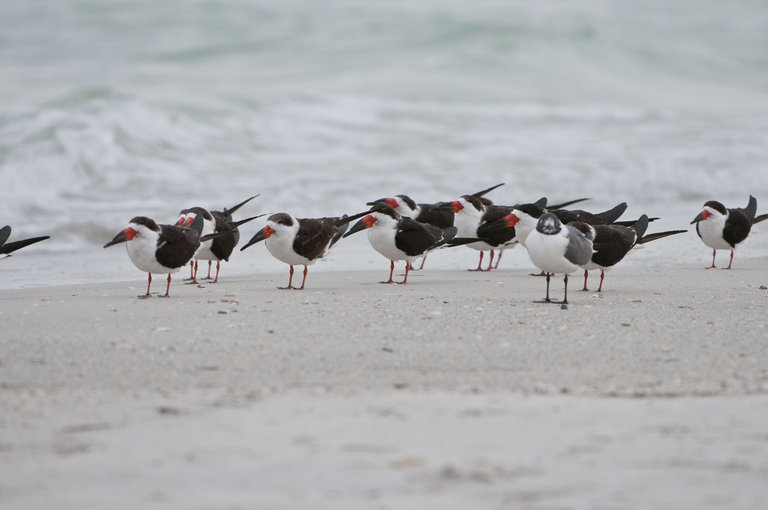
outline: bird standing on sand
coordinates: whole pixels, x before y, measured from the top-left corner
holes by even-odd
[[[126,249],[130,259],[137,268],[148,273],[148,281],[147,294],[138,297],[149,297],[152,278],[152,274],[168,274],[166,294],[161,297],[168,297],[171,280],[171,274],[176,272],[188,262],[193,257],[201,242],[211,238],[215,235],[200,237],[203,219],[200,215],[195,219],[190,228],[173,225],[158,225],[154,220],[142,216],[135,217],[129,222],[129,226],[120,232],[109,242],[105,244],[104,248],[121,243],[126,242]]]
[[[599,287],[596,292],[601,292],[605,271],[619,262],[638,244],[643,244],[672,235],[686,232],[688,230],[675,230],[645,235],[649,222],[648,216],[643,214],[638,220],[629,226],[619,225],[590,225],[584,222],[577,221],[568,224],[580,230],[588,238],[593,240],[593,252],[589,261],[584,266],[584,282],[583,291],[588,291],[587,281],[589,270],[600,269],[601,273]]]
[[[0,229],[0,259],[10,257],[11,253],[22,248],[30,245],[50,238],[50,236],[45,236],[35,237],[7,243],[6,242],[10,236],[12,229],[8,224]]]
[[[541,215],[534,230],[528,236],[526,246],[530,257],[535,266],[546,273],[547,289],[545,298],[542,302],[551,303],[549,292],[550,275],[560,273],[564,273],[564,297],[561,303],[563,308],[568,308],[567,292],[568,274],[576,271],[582,266],[588,263],[593,253],[592,241],[580,231],[574,227],[562,224],[560,220],[550,211]],[[516,217],[513,212],[511,221],[515,223]]]
[[[342,236],[346,230],[349,222],[366,214],[366,212],[351,216],[298,219],[287,213],[279,213],[271,215],[267,220],[267,225],[254,235],[248,243],[242,247],[241,251],[265,239],[267,248],[274,257],[290,266],[288,286],[279,289],[292,289],[303,290],[305,283],[309,265],[324,257]],[[301,287],[292,287],[292,281],[294,270],[294,265],[304,265],[303,277]]]
[[[225,234],[202,243],[190,264],[191,272],[191,283],[197,283],[196,277],[198,266],[198,260],[208,260],[208,275],[202,280],[211,280],[211,271],[212,261],[216,260],[216,275],[211,283],[217,283],[220,270],[220,260],[228,261],[232,252],[239,241],[239,232],[238,227],[264,215],[259,215],[235,222],[231,215],[248,202],[260,195],[255,195],[231,208],[226,208],[222,211],[208,211],[200,206],[182,210],[177,225],[182,226],[190,226],[197,215],[203,216],[203,228],[202,235],[213,233],[223,233]]]
[[[745,240],[749,235],[752,225],[768,218],[768,213],[756,217],[757,201],[755,197],[750,195],[748,205],[744,208],[734,208],[728,209],[721,203],[717,201],[709,201],[704,204],[704,208],[694,219],[690,224],[696,224],[696,232],[704,244],[713,249],[713,256],[712,265],[707,268],[715,268],[715,256],[718,249],[727,249],[731,250],[729,265],[726,269],[731,269],[736,246]]]
[[[454,226],[441,229],[433,225],[422,223],[408,217],[403,217],[390,207],[382,203],[375,203],[371,208],[368,214],[358,221],[343,237],[346,237],[364,229],[368,229],[368,239],[372,247],[391,261],[389,280],[380,283],[393,283],[393,274],[395,261],[406,260],[405,275],[402,284],[407,283],[408,272],[413,261],[420,257],[424,257],[429,252],[440,247],[455,237],[457,230]]]

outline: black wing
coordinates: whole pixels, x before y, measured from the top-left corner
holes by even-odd
[[[336,223],[340,218],[331,217],[330,218],[304,219],[299,219],[299,229],[293,244],[294,251],[305,258],[312,260],[322,257],[330,243],[340,233]]]
[[[512,212],[515,206],[501,206],[493,205],[488,207],[482,217],[481,222],[477,230],[478,236],[483,238],[486,243],[492,246],[498,246],[512,242],[516,236],[516,232],[514,227],[504,228],[504,229],[482,228],[502,219]]]
[[[50,236],[41,236],[12,242],[3,244],[0,248],[0,254],[9,254],[15,251],[24,247],[44,240],[49,239]]]
[[[603,267],[610,267],[622,260],[635,244],[639,237],[634,229],[629,227],[613,225],[598,225],[593,227],[596,235],[593,244],[593,248],[594,252],[591,257],[593,262]]]
[[[230,226],[231,216],[219,211],[210,211],[215,221],[215,232],[228,232],[228,234],[222,236],[214,239],[211,244],[211,252],[220,260],[228,261],[228,259],[240,239],[239,230]]]
[[[168,268],[176,268],[181,267],[187,263],[193,256],[200,244],[200,236],[196,231],[190,228],[180,227],[173,225],[160,225],[161,231],[157,244],[156,257],[159,263]]]
[[[743,209],[730,209],[723,231],[723,239],[733,247],[746,239],[751,229],[753,218],[748,215],[748,212]],[[698,232],[698,223],[697,230]]]
[[[0,229],[0,247],[2,247],[9,237],[11,233],[11,228],[8,224]]]
[[[395,246],[409,256],[417,256],[426,252],[438,242],[442,239],[442,229],[432,225],[421,223],[410,218],[402,218],[398,225],[398,227],[395,237]]]
[[[448,208],[446,203],[438,203],[434,204],[419,204],[420,210],[419,216],[415,218],[417,222],[430,224],[442,229],[452,226],[454,221],[454,214],[450,208]]]

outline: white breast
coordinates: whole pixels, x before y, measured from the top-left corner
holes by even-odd
[[[530,257],[535,266],[544,271],[550,273],[571,273],[577,271],[580,267],[567,260],[564,256],[568,242],[568,237],[561,235],[544,235],[535,230],[528,236],[526,245]]]

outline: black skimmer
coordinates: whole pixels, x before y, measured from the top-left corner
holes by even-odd
[[[444,245],[456,236],[457,228],[452,226],[444,229],[425,223],[421,223],[411,218],[402,216],[386,204],[380,203],[375,203],[366,216],[359,220],[344,236],[346,237],[362,230],[368,229],[368,239],[372,247],[381,254],[390,260],[390,271],[389,280],[380,283],[393,283],[393,274],[395,261],[406,260],[405,273],[402,284],[407,283],[408,272],[414,259],[425,256],[429,252]]]
[[[348,227],[348,223],[366,214],[366,212],[351,216],[298,219],[287,213],[279,213],[271,215],[267,220],[267,224],[251,238],[249,242],[242,247],[241,251],[265,239],[267,248],[274,257],[283,262],[290,265],[289,280],[287,287],[278,287],[282,289],[304,289],[308,267],[319,259],[324,257],[342,236]],[[296,288],[291,285],[294,272],[294,265],[304,265],[303,277],[301,287]]]
[[[406,195],[397,195],[393,197],[385,198],[366,203],[367,205],[372,206],[378,203],[383,203],[387,205],[398,213],[403,217],[409,217],[419,222],[429,224],[444,229],[454,225],[454,208],[451,202],[425,203],[417,203]],[[505,184],[501,183],[468,195],[477,198],[485,205],[491,205],[493,202],[483,196],[488,193]],[[426,256],[425,256],[419,269],[423,269]]]
[[[50,238],[50,236],[42,236],[25,239],[8,243],[6,242],[10,236],[12,229],[10,226],[6,225],[0,229],[0,258],[10,257],[11,253],[22,248],[30,245]]]
[[[197,215],[203,216],[203,235],[211,233],[226,233],[207,242],[202,243],[190,264],[191,272],[191,283],[197,283],[196,277],[198,266],[198,260],[208,260],[208,275],[202,280],[211,280],[211,273],[212,261],[217,261],[216,274],[211,283],[217,283],[220,270],[220,261],[227,261],[239,240],[239,232],[238,227],[264,215],[259,215],[235,222],[231,215],[248,202],[260,195],[255,195],[238,204],[231,208],[226,208],[222,211],[208,211],[200,207],[196,207],[182,210],[177,225],[191,225]]]
[[[551,274],[564,273],[564,297],[561,303],[563,308],[568,308],[567,292],[568,274],[576,271],[582,266],[588,263],[592,255],[592,240],[574,227],[562,224],[560,220],[551,212],[546,212],[538,219],[536,227],[528,236],[526,246],[530,257],[535,266],[546,273],[547,289],[545,298],[542,302],[552,302],[549,296],[549,284]]]
[[[695,223],[697,233],[705,245],[713,249],[713,256],[712,265],[707,268],[715,268],[715,256],[718,249],[727,249],[731,251],[729,265],[726,269],[731,269],[735,247],[745,240],[749,235],[752,225],[768,218],[768,213],[756,217],[757,201],[755,197],[750,195],[748,205],[744,208],[732,208],[728,209],[721,203],[717,201],[709,201],[704,204],[704,208],[694,219],[691,224]]]
[[[142,216],[135,217],[129,222],[129,226],[120,232],[109,242],[105,244],[104,248],[121,243],[126,242],[126,249],[130,259],[137,268],[148,273],[148,282],[147,293],[141,297],[149,297],[152,278],[152,273],[159,274],[168,274],[166,294],[162,297],[168,297],[171,280],[171,274],[176,272],[188,262],[193,257],[201,242],[213,238],[216,234],[201,237],[199,233],[202,229],[202,217],[198,216],[192,224],[191,228],[174,225],[158,225],[154,220]]]
[[[588,291],[587,284],[589,270],[601,269],[600,283],[597,292],[601,292],[605,271],[620,262],[635,246],[673,235],[686,232],[688,230],[675,230],[656,233],[645,235],[650,220],[644,213],[639,219],[629,226],[612,224],[608,225],[590,225],[584,222],[577,221],[569,224],[582,232],[587,237],[593,240],[593,252],[590,260],[584,266],[584,282],[583,291]]]
[[[478,197],[471,195],[465,195],[451,203],[454,215],[454,224],[458,231],[457,236],[464,238],[478,238],[478,230],[490,208],[494,208],[490,215],[495,214],[500,211],[505,216],[509,211],[504,210],[500,207],[485,203]],[[482,262],[485,251],[490,251],[490,258],[487,270],[491,270],[493,266],[494,250],[501,250],[505,246],[514,244],[514,230],[506,234],[499,234],[495,237],[506,237],[510,239],[497,239],[493,241],[487,236],[481,241],[466,244],[467,247],[480,251],[478,266],[474,271],[483,271]]]

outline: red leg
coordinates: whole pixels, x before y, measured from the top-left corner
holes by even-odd
[[[393,260],[392,261],[391,259],[389,280],[387,281],[379,282],[382,283],[388,284],[393,283],[393,273],[395,264]]]
[[[289,282],[287,286],[288,287],[277,287],[280,289],[292,289],[292,279],[294,272],[294,266],[292,265],[290,266],[289,275]]]
[[[422,270],[424,266],[427,256],[428,255],[424,255],[424,258],[423,256],[422,261],[419,270]]]
[[[732,263],[734,255],[734,250],[731,250],[729,265],[726,269],[731,269],[732,267]]]
[[[406,262],[405,273],[405,274],[404,278],[402,282],[399,283],[403,284],[406,284],[407,282],[407,278],[408,276],[410,263]]]
[[[216,271],[216,275],[215,278],[212,283],[217,283],[218,279],[219,272],[220,268],[220,261],[217,261]]]
[[[716,251],[717,250],[713,249],[713,256],[712,265],[709,267],[707,268],[715,268],[715,259]]]
[[[588,274],[588,270],[584,270],[584,285],[582,291],[587,291],[589,290],[587,286]]]
[[[605,272],[601,268],[601,275],[599,287],[597,291],[597,292],[601,292],[602,286],[603,281]]]
[[[146,295],[143,297],[150,297],[150,288],[152,279],[151,274],[152,273],[148,273],[148,283]]]
[[[481,265],[482,263],[484,252],[482,251],[480,251],[478,266],[474,271],[482,271]],[[472,271],[471,269],[470,271]]]
[[[497,258],[496,263],[493,268],[497,270],[502,256],[503,250],[499,250]]]
[[[212,261],[210,260],[209,259],[208,266],[208,273],[205,279],[208,280],[212,279],[211,278],[210,274],[211,272]]]
[[[169,291],[171,280],[171,275],[169,272],[167,279],[167,288],[164,297],[169,297]]]
[[[299,289],[299,290],[303,290],[304,288],[306,278],[308,271],[308,267],[305,265],[304,267],[302,283],[300,288]]]
[[[487,271],[493,270],[492,269],[494,257],[494,250],[491,250],[490,253],[490,258],[488,266],[486,270]]]

